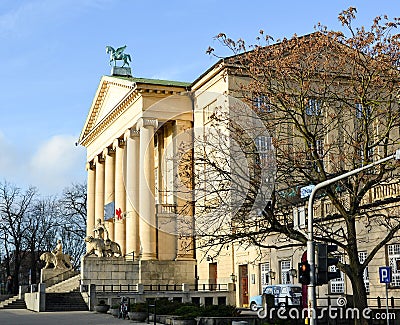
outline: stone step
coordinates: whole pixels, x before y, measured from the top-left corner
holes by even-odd
[[[14,302],[18,299],[18,295],[14,296],[1,302],[0,305],[0,309],[1,309],[10,304]]]
[[[27,309],[25,301],[22,299],[18,299],[9,304],[5,305],[3,309]]]
[[[70,292],[66,293],[46,293],[46,311],[87,311],[88,308],[80,292]]]
[[[62,293],[77,291],[79,290],[80,282],[80,274],[79,274],[72,277],[61,282],[55,284],[47,288],[46,289],[46,293],[57,293],[55,292]]]

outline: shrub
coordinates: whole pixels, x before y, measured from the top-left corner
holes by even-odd
[[[184,319],[195,319],[195,318],[200,316],[202,311],[201,312],[201,307],[193,305],[184,305],[186,306],[182,306],[174,311],[173,315],[180,316]]]
[[[134,303],[130,305],[130,311],[133,312],[147,312],[147,304],[145,303]]]
[[[202,311],[200,316],[207,317],[233,317],[238,316],[238,312],[235,306],[227,305],[207,305],[209,306],[204,306],[202,307]]]

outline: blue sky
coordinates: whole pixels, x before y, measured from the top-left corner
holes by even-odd
[[[193,81],[217,60],[204,53],[209,46],[217,47],[217,53],[225,54],[213,37],[222,31],[233,39],[244,38],[248,43],[254,41],[260,29],[276,38],[307,34],[313,32],[318,21],[332,29],[341,29],[337,17],[340,11],[351,6],[358,8],[357,25],[369,26],[373,18],[378,15],[388,14],[391,18],[400,16],[400,4],[398,0],[386,1],[270,1],[264,0],[246,1],[204,0],[200,1],[68,0],[0,0],[0,60],[1,64],[0,95],[0,181],[5,180],[23,188],[29,185],[35,185],[43,195],[55,195],[74,182],[82,182],[86,180],[84,148],[74,145],[84,124],[90,106],[101,76],[110,74],[109,58],[105,51],[105,45],[116,47],[127,45],[126,52],[133,56],[131,65],[134,76],[185,81]]]

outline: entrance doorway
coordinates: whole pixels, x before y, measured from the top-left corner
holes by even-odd
[[[248,288],[248,265],[239,265],[239,285],[240,303],[242,307],[248,307],[249,303]]]
[[[217,286],[217,263],[209,263],[209,290],[216,290]]]

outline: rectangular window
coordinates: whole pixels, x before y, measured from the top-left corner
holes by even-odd
[[[367,294],[368,293],[370,292],[370,290],[369,276],[368,271],[368,265],[364,270],[363,274],[363,278]],[[366,260],[367,256],[368,256],[366,251],[360,251],[359,254],[359,262],[362,263]]]
[[[261,292],[263,292],[264,288],[268,285],[270,284],[269,272],[270,272],[270,262],[260,263],[260,276]]]
[[[389,261],[389,265],[392,269],[392,280],[391,285],[395,287],[400,287],[400,269],[397,268],[397,261],[400,261],[400,244],[390,244],[392,245],[387,245],[388,257]]]
[[[293,217],[294,227],[302,228],[306,228],[306,220],[305,207],[303,206],[299,207],[294,207],[293,210]]]
[[[268,113],[272,112],[272,108],[269,100],[267,96],[263,95],[258,95],[260,96],[254,96],[253,99],[253,108],[254,108],[256,112],[264,113]]]
[[[280,266],[281,284],[292,284],[290,274],[291,264],[290,260],[283,260],[279,262]]]
[[[344,274],[345,273],[341,272],[341,276],[339,278],[333,279],[329,282],[330,292],[330,293],[335,294],[345,293],[344,292]],[[329,268],[329,272],[334,272],[337,270],[336,266],[330,266]],[[340,259],[340,262],[343,262],[344,260],[343,254],[339,259]]]
[[[267,167],[269,162],[268,156],[269,158],[270,153],[267,152],[273,149],[272,138],[273,137],[263,136],[259,136],[255,138],[256,153],[259,153],[257,154],[256,159],[257,163],[263,167]]]
[[[316,141],[316,150],[319,156],[319,157],[323,157],[324,151],[324,141],[320,139],[319,139],[317,140]]]
[[[363,106],[361,103],[357,103],[355,104],[356,114],[356,118],[369,118],[371,114],[371,110],[370,106],[364,107]]]
[[[267,136],[259,136],[255,138],[255,143],[257,150],[258,153],[264,153],[269,150],[272,150],[272,138]]]
[[[312,116],[318,116],[322,115],[322,103],[321,101],[314,98],[310,98],[312,99],[309,99],[305,109],[307,115]]]

